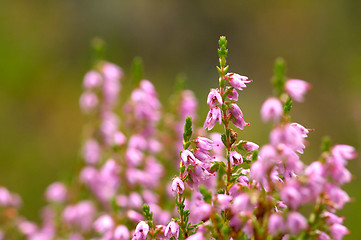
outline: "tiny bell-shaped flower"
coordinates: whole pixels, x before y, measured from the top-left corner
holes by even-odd
[[[246,88],[246,83],[251,83],[252,81],[253,80],[248,80],[248,77],[244,76],[234,73],[228,73],[226,76],[230,85],[235,88],[239,90],[243,90],[241,89]]]
[[[197,161],[197,160],[191,151],[187,150],[183,150],[181,154],[181,158],[186,167],[189,167],[187,166],[191,165],[195,166]]]
[[[93,70],[94,71],[89,71],[85,76],[83,82],[83,87],[86,89],[92,89],[98,87],[102,84],[102,79],[101,75],[97,72]]]
[[[283,219],[281,215],[276,213],[275,213],[270,216],[268,224],[268,232],[273,235],[275,235],[279,233],[284,231],[285,227]]]
[[[349,230],[344,226],[336,223],[332,225],[329,230],[332,237],[336,240],[342,240],[344,236],[344,235],[349,234]]]
[[[237,165],[243,163],[243,160],[242,155],[235,151],[231,151],[231,153],[229,155],[230,161],[232,165]]]
[[[167,226],[165,230],[164,236],[168,238],[175,237],[177,240],[179,237],[179,226],[175,221],[171,221]]]
[[[279,122],[280,119],[283,113],[283,108],[282,104],[279,99],[275,98],[268,98],[263,104],[261,108],[261,117],[264,122],[266,122],[272,119],[275,122]]]
[[[219,124],[223,123],[222,122],[221,111],[219,107],[218,106],[212,107],[211,108],[208,113],[207,116],[206,120],[203,127],[204,129],[208,128],[208,130],[212,130],[215,125],[218,120]]]
[[[302,102],[304,100],[304,96],[307,91],[311,88],[311,85],[307,82],[302,80],[296,79],[290,79],[286,81],[285,88],[287,92],[291,97],[294,100],[298,102]]]
[[[208,151],[213,149],[213,145],[212,147],[213,141],[207,138],[203,137],[197,137],[196,142],[197,149],[198,148],[202,151]]]
[[[172,191],[181,194],[184,192],[184,187],[185,189],[184,183],[179,177],[175,177],[177,178],[174,178],[171,186],[172,187]]]
[[[301,214],[297,212],[292,212],[288,214],[287,225],[289,231],[292,235],[296,235],[297,234],[301,231],[306,229],[308,225],[307,222],[306,218]]]
[[[149,227],[147,223],[143,221],[140,221],[136,227],[135,232],[133,236],[132,240],[145,240],[149,231]]]
[[[234,125],[238,128],[242,130],[243,130],[244,126],[250,125],[248,124],[250,123],[246,123],[243,117],[243,114],[241,110],[236,103],[232,103],[228,109],[229,112],[231,113],[232,117],[231,119]]]
[[[99,100],[98,102],[98,98],[96,94],[91,92],[86,92],[81,95],[79,102],[81,109],[84,113],[88,113],[95,109],[97,107]]]
[[[46,193],[46,197],[47,201],[52,202],[62,203],[66,201],[67,194],[67,190],[64,184],[60,182],[54,182],[47,188]]]
[[[233,87],[227,95],[227,97],[231,100],[238,101],[238,93],[236,89],[234,88]],[[227,87],[227,90],[230,88],[232,87]]]
[[[255,143],[248,141],[247,141],[243,143],[242,146],[245,150],[251,152],[259,149],[259,145],[258,145]]]
[[[129,238],[129,231],[127,227],[123,225],[120,225],[116,227],[114,231],[114,239],[117,240],[128,240]]]
[[[208,95],[207,100],[207,104],[211,107],[216,106],[217,103],[221,105],[223,104],[223,101],[218,89],[211,89]]]
[[[112,230],[114,225],[113,219],[108,215],[103,215],[97,219],[94,223],[94,229],[97,231],[95,232],[103,233],[103,234]]]
[[[224,210],[229,207],[230,207],[230,202],[231,202],[233,198],[231,196],[224,194],[218,194],[217,197],[217,201],[218,205],[220,208],[220,209]]]

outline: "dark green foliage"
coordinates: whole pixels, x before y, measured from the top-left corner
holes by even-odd
[[[188,146],[187,143],[188,143],[192,135],[192,118],[188,116],[186,119],[185,126],[184,125],[183,141],[184,149],[186,149],[189,147],[189,143]],[[187,148],[186,146],[187,145]]]
[[[284,90],[284,86],[286,81],[285,73],[286,71],[285,67],[285,63],[283,59],[281,58],[277,58],[275,62],[274,71],[274,75],[271,81],[272,84],[274,88],[275,94],[278,97],[282,94]]]

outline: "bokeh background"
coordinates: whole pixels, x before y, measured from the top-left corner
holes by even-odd
[[[240,103],[246,119],[251,125],[242,133],[242,137],[262,144],[267,142],[270,126],[260,123],[259,112],[261,104],[272,92],[269,82],[275,58],[281,56],[287,61],[288,76],[309,81],[313,86],[304,103],[294,105],[293,120],[316,130],[309,137],[310,144],[304,156],[305,161],[317,160],[322,136],[329,135],[333,142],[351,144],[361,151],[361,1],[355,0],[244,1],[186,0],[179,1],[143,0],[124,1],[120,0],[97,1],[59,0],[14,0],[0,2],[0,185],[5,185],[12,191],[20,193],[24,201],[21,213],[33,220],[39,219],[39,211],[43,202],[43,191],[50,182],[70,175],[74,169],[80,146],[83,118],[78,107],[82,78],[91,65],[90,40],[98,35],[107,42],[107,59],[122,66],[126,75],[130,74],[132,59],[136,56],[141,56],[145,65],[145,77],[154,82],[162,101],[166,103],[178,74],[182,73],[188,77],[187,87],[195,92],[200,102],[200,118],[205,118],[207,110],[205,100],[210,87],[217,87],[217,41],[220,35],[226,35],[228,40],[229,56],[228,60],[231,70],[250,77],[254,82],[242,93]],[[361,234],[360,221],[361,215],[361,166],[359,158],[349,164],[355,180],[345,187],[354,201],[346,205],[342,213],[346,218],[346,224],[353,233],[345,239],[358,239]]]

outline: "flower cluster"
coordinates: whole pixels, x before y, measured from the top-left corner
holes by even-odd
[[[306,81],[286,78],[283,60],[277,60],[272,81],[275,94],[263,103],[260,112],[262,121],[272,123],[273,127],[269,135],[269,143],[262,146],[250,141],[238,138],[239,132],[249,125],[245,120],[239,102],[240,94],[252,81],[245,76],[228,71],[229,67],[226,62],[228,52],[226,37],[221,37],[219,41],[219,86],[210,90],[207,99],[209,110],[202,128],[195,127],[197,102],[192,92],[181,87],[172,95],[170,112],[160,104],[154,85],[150,81],[140,78],[133,78],[134,89],[128,93],[124,91],[120,98],[121,80],[125,79],[122,69],[113,63],[98,61],[92,70],[85,75],[83,82],[84,92],[80,98],[80,108],[88,118],[85,130],[80,162],[72,180],[50,184],[45,192],[46,205],[42,211],[42,223],[35,224],[19,214],[21,197],[0,186],[0,239],[59,240],[116,240],[185,239],[192,240],[215,239],[255,239],[259,240],[294,239],[341,240],[349,231],[343,224],[344,218],[337,216],[337,212],[351,199],[341,186],[351,181],[352,176],[346,167],[348,161],[357,157],[355,149],[348,145],[330,145],[330,141],[325,138],[320,158],[308,165],[301,159],[308,143],[306,139],[313,130],[292,121],[290,113],[293,101],[302,102],[311,86]],[[119,115],[119,103],[123,104]],[[219,132],[208,131],[220,128]]]

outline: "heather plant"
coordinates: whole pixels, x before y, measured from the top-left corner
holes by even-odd
[[[240,95],[253,81],[244,76],[230,71],[226,61],[228,52],[226,37],[219,37],[219,47],[218,86],[210,90],[206,102],[210,108],[201,129],[192,120],[198,121],[204,117],[197,116],[197,101],[193,93],[179,84],[171,98],[169,110],[162,106],[152,83],[143,77],[140,59],[134,62],[132,81],[133,89],[129,94],[126,90],[121,93],[124,75],[121,67],[98,58],[93,69],[86,74],[83,81],[84,91],[80,98],[79,104],[87,119],[83,134],[84,139],[78,169],[70,182],[53,182],[44,192],[47,203],[42,212],[42,223],[36,224],[19,215],[18,210],[21,204],[20,197],[4,188],[0,187],[1,223],[0,239],[20,239],[39,240],[62,239],[76,240],[91,239],[107,240],[184,239],[253,239],[258,240],[295,239],[341,240],[349,231],[343,224],[344,218],[335,214],[351,199],[341,187],[351,180],[351,174],[346,168],[347,161],[356,157],[355,148],[347,145],[331,145],[329,139],[325,138],[319,159],[308,165],[301,159],[308,134],[313,130],[291,121],[292,101],[302,102],[311,85],[303,80],[286,78],[285,65],[281,58],[276,61],[272,81],[274,96],[265,100],[260,111],[261,119],[265,122],[273,122],[273,128],[269,135],[269,143],[261,147],[247,139],[239,139],[238,133],[248,126],[238,102]],[[221,125],[222,132],[213,131],[215,125]]]

